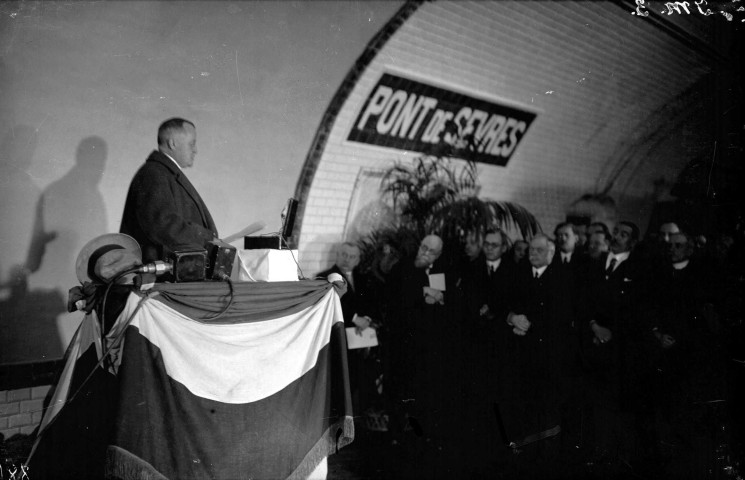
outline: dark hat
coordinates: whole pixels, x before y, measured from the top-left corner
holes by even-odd
[[[101,284],[109,282],[119,274],[142,264],[142,255],[140,247],[135,239],[125,234],[117,233],[100,235],[88,242],[81,250],[76,261],[76,271],[77,277],[81,284],[88,282]],[[116,283],[131,283],[131,275],[124,276],[124,280]]]

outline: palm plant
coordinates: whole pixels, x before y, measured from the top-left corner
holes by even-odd
[[[478,167],[473,158],[477,143],[472,136],[455,135],[460,129],[453,124],[449,126],[449,131],[457,140],[434,155],[422,155],[409,162],[397,161],[384,174],[381,183],[383,198],[393,206],[396,221],[361,240],[364,262],[368,263],[381,242],[391,243],[391,239],[397,238],[402,254],[413,254],[410,244],[417,245],[421,238],[430,233],[438,234],[444,241],[449,257],[455,258],[466,235],[470,233],[483,236],[487,230],[499,228],[518,231],[523,238],[530,238],[541,229],[539,222],[527,209],[513,202],[491,200],[479,198]],[[453,159],[453,157],[464,158],[465,162]]]

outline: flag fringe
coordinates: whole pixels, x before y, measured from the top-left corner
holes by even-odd
[[[350,444],[354,438],[354,422],[352,416],[345,416],[344,418],[330,426],[306,455],[296,469],[287,478],[287,480],[306,480],[325,457],[338,452],[338,450]]]

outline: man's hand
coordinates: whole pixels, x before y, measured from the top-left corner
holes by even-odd
[[[603,344],[609,342],[612,338],[612,334],[611,330],[598,324],[597,322],[591,322],[591,328],[595,336],[593,340],[594,344]]]
[[[489,316],[490,312],[489,308],[487,304],[485,304],[480,308],[479,313],[480,317]]]
[[[369,316],[363,316],[355,315],[352,321],[355,325],[355,331],[357,335],[362,336],[362,331],[371,326],[372,320]]]
[[[521,336],[525,335],[531,327],[531,323],[525,315],[511,313],[508,317],[507,323],[514,327],[513,330],[514,333]],[[518,334],[518,331],[523,332]]]
[[[671,335],[662,333],[655,331],[654,334],[663,349],[668,349],[672,347],[676,344],[676,340]]]
[[[423,288],[425,303],[429,304],[433,304],[438,303],[442,305],[444,304],[444,294],[442,291],[434,289],[430,287],[425,286]]]

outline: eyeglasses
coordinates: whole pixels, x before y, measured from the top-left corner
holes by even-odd
[[[426,245],[423,244],[419,246],[419,252],[429,255],[435,255],[439,253],[439,251],[440,250],[431,248]]]

